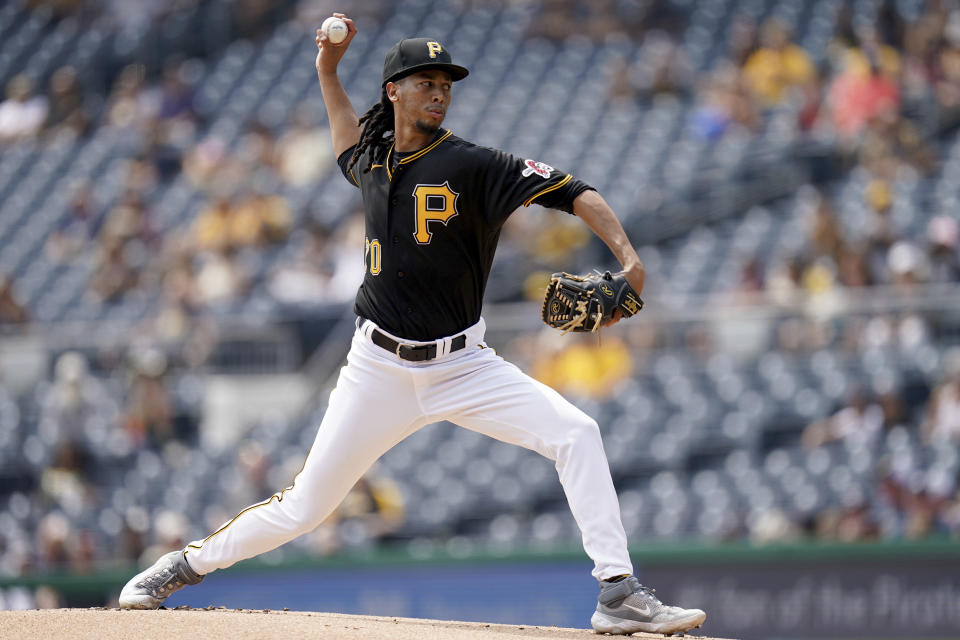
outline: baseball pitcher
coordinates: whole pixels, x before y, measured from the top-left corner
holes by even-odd
[[[544,304],[544,321],[563,330],[594,330],[640,311],[644,267],[611,208],[591,186],[546,164],[475,145],[440,127],[452,102],[452,84],[467,77],[468,69],[453,63],[447,44],[431,38],[403,39],[385,54],[380,101],[359,117],[338,78],[336,69],[358,29],[348,17],[335,13],[350,29],[345,39],[335,46],[318,29],[316,68],[329,119],[334,151],[345,179],[361,190],[365,216],[365,276],[356,298],[357,326],[347,358],[305,464],[290,486],[243,511],[208,536],[162,557],[152,567],[132,578],[122,590],[119,604],[126,608],[157,608],[174,590],[201,581],[206,574],[273,549],[313,529],[329,515],[373,462],[395,445],[425,425],[442,420],[533,450],[553,461],[601,590],[591,624],[598,633],[680,632],[703,624],[705,612],[665,605],[634,577],[616,494],[596,422],[557,393],[504,360],[485,344],[481,303],[502,225],[515,209],[535,203],[577,215],[605,242],[624,269],[620,273],[581,277],[555,273]]]

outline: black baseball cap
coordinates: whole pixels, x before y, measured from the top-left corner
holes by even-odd
[[[468,75],[469,71],[464,67],[453,64],[449,51],[437,40],[429,38],[402,39],[387,52],[384,64],[382,86],[388,82],[395,81],[418,70],[429,69],[440,69],[449,73],[453,81],[461,80]]]

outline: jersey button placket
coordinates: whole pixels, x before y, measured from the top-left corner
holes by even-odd
[[[397,185],[396,180],[391,180],[388,189],[387,208],[388,212],[387,219],[387,232],[397,224],[396,220],[398,213],[399,198],[395,192]],[[392,241],[394,245],[399,244],[399,236],[395,232],[392,236]],[[397,177],[395,172],[394,178]]]

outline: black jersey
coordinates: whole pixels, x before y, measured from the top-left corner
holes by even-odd
[[[337,160],[346,178],[361,189],[365,215],[365,277],[356,297],[355,312],[400,337],[423,341],[456,334],[479,320],[484,291],[503,223],[516,208],[534,203],[572,213],[572,201],[590,186],[543,163],[521,159],[502,152],[470,143],[441,128],[430,144],[418,151],[404,155],[398,160],[392,148],[381,164],[374,164],[368,174],[361,171],[368,165],[367,150],[350,171],[346,171],[354,148],[347,149]]]

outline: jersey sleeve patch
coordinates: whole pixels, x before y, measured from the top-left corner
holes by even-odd
[[[522,171],[522,177],[528,177],[534,174],[538,175],[544,179],[548,179],[554,170],[552,166],[530,159],[526,159],[524,163],[524,168]]]

